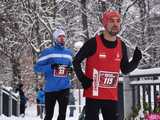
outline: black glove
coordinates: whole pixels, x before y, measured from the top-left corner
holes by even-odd
[[[71,67],[67,67],[67,69],[68,73],[72,73],[73,72],[73,68]]]
[[[80,81],[82,85],[83,88],[86,89],[90,87],[91,85],[92,87],[92,84],[93,80],[85,76],[83,76],[83,77]]]
[[[59,69],[57,68],[61,65],[59,64],[57,64],[55,63],[56,64],[51,64],[51,68],[54,69]]]
[[[138,47],[136,47],[133,55],[133,59],[137,61],[140,61],[142,58],[142,54],[140,50],[139,51]]]

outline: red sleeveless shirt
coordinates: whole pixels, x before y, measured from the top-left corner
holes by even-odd
[[[118,84],[120,68],[120,64],[122,56],[121,42],[120,38],[117,38],[117,44],[115,48],[106,48],[103,44],[101,38],[97,34],[96,39],[96,45],[97,45],[95,54],[87,58],[85,71],[85,75],[89,78],[93,79],[93,83],[91,87],[84,90],[84,96],[88,98],[98,99],[107,100],[118,100],[118,87],[117,89]]]

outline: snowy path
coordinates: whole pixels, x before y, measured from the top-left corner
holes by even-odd
[[[0,116],[0,120],[43,120],[38,116],[36,116],[37,112],[36,114],[36,107],[37,106],[33,105],[29,107],[27,107],[26,112],[26,113],[25,117],[14,117],[16,116],[7,117],[3,115]],[[79,108],[77,107],[74,113],[74,117],[69,117],[69,109],[67,109],[67,113],[66,120],[78,120],[79,112]],[[54,116],[52,120],[57,120],[58,112],[58,108],[56,105]],[[100,120],[102,120],[102,116],[100,114]]]
[[[25,117],[14,117],[16,116],[7,117],[3,115],[0,116],[0,120],[43,120],[39,118],[41,117],[36,115],[37,114],[36,109],[36,105],[27,105],[28,107],[26,109],[26,113]],[[83,92],[82,91],[79,93],[76,89],[74,92],[74,95],[76,99],[76,103],[74,103],[78,106],[76,106],[76,110],[74,111],[74,115],[73,117],[69,117],[69,108],[67,108],[67,113],[66,120],[78,120],[79,114],[79,105],[78,107],[79,103],[79,99],[78,98],[79,94],[81,94],[81,97]],[[57,120],[58,112],[58,104],[56,104],[55,108],[54,112],[55,110],[54,116],[52,120]],[[81,99],[80,105],[84,105],[85,102],[83,101],[85,101],[83,97],[79,98]],[[100,116],[100,120],[103,120],[101,114]]]
[[[41,117],[35,115],[37,114],[36,111],[36,107],[37,106],[33,105],[29,107],[27,107],[26,112],[26,113],[25,117],[14,117],[16,116],[9,117],[3,116],[5,115],[0,116],[0,120],[43,120],[39,118]],[[69,109],[67,109],[67,113],[66,120],[78,120],[79,113],[78,112],[78,108],[75,112],[74,117],[69,117]],[[54,118],[51,120],[56,120],[58,115],[58,107],[55,108]]]

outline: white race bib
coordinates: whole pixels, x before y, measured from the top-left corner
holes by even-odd
[[[104,88],[116,88],[117,86],[118,81],[119,77],[119,74],[115,72],[100,71],[99,72],[99,87]]]
[[[53,75],[56,77],[66,77],[68,73],[67,70],[66,66],[60,65],[62,66],[60,66],[57,68],[53,70]]]

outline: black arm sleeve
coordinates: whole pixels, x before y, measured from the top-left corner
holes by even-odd
[[[127,74],[132,71],[136,68],[137,68],[138,64],[139,64],[139,60],[137,61],[136,59],[132,59],[129,63],[127,52],[127,48],[124,42],[122,42],[122,54],[123,54],[120,66],[121,70],[121,71],[123,74]]]
[[[73,61],[73,64],[74,70],[79,80],[82,81],[85,77],[85,76],[82,70],[81,63],[85,58],[87,58],[95,53],[96,49],[96,43],[95,38],[91,38],[93,39],[88,40],[82,47],[76,55]]]

